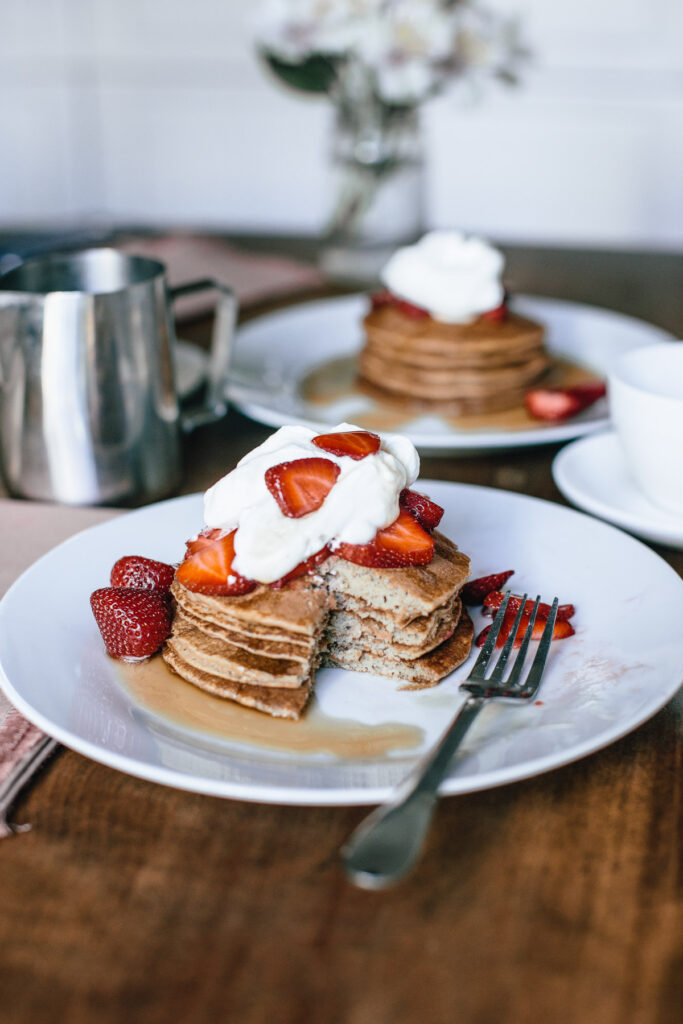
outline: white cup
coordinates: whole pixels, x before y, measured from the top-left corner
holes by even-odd
[[[637,484],[651,501],[668,511],[683,515],[683,342],[671,342],[652,345],[630,351],[617,358],[608,376],[608,392],[611,418],[619,438],[629,468]]]

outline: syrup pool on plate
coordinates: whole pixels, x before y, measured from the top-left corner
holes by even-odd
[[[327,716],[321,709],[315,698],[300,721],[275,718],[206,693],[187,682],[170,670],[159,655],[146,662],[141,664],[116,663],[116,670],[120,681],[141,707],[156,716],[191,731],[207,734],[238,744],[274,751],[283,751],[301,754],[327,754],[346,759],[369,759],[399,751],[410,751],[419,747],[424,737],[423,729],[411,725],[391,722],[369,725],[350,719]]]

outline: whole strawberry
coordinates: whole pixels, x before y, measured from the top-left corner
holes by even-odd
[[[118,587],[160,591],[169,591],[174,575],[174,567],[168,564],[141,556],[123,556],[114,565],[111,571],[110,582],[112,587]]]
[[[117,587],[108,587],[96,590],[90,597],[91,607],[107,650],[112,657],[126,661],[142,661],[158,651],[170,632],[172,614],[169,596],[165,592]]]

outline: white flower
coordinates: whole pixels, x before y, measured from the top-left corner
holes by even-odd
[[[269,54],[291,63],[301,63],[313,55],[351,57],[363,64],[374,80],[378,98],[390,103],[417,103],[434,91],[450,75],[458,76],[470,71],[476,76],[483,71],[511,79],[517,59],[525,55],[519,41],[515,21],[502,18],[474,0],[310,0],[263,0],[257,27],[258,42]]]
[[[415,102],[424,98],[434,87],[438,79],[437,64],[451,56],[454,43],[455,25],[453,13],[430,0],[395,0],[375,16],[366,20],[359,35],[356,52],[376,72],[378,92],[381,98],[391,102]]]

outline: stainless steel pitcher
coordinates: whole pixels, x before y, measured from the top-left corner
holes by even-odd
[[[226,413],[225,387],[237,308],[231,289],[210,279],[168,289],[162,263],[101,248],[34,259],[0,277],[0,471],[11,495],[76,505],[117,504],[156,500],[176,488],[181,476],[180,431],[221,417]],[[175,297],[206,289],[217,289],[218,299],[205,398],[200,406],[180,412],[175,388],[173,359],[175,336],[170,307]]]

